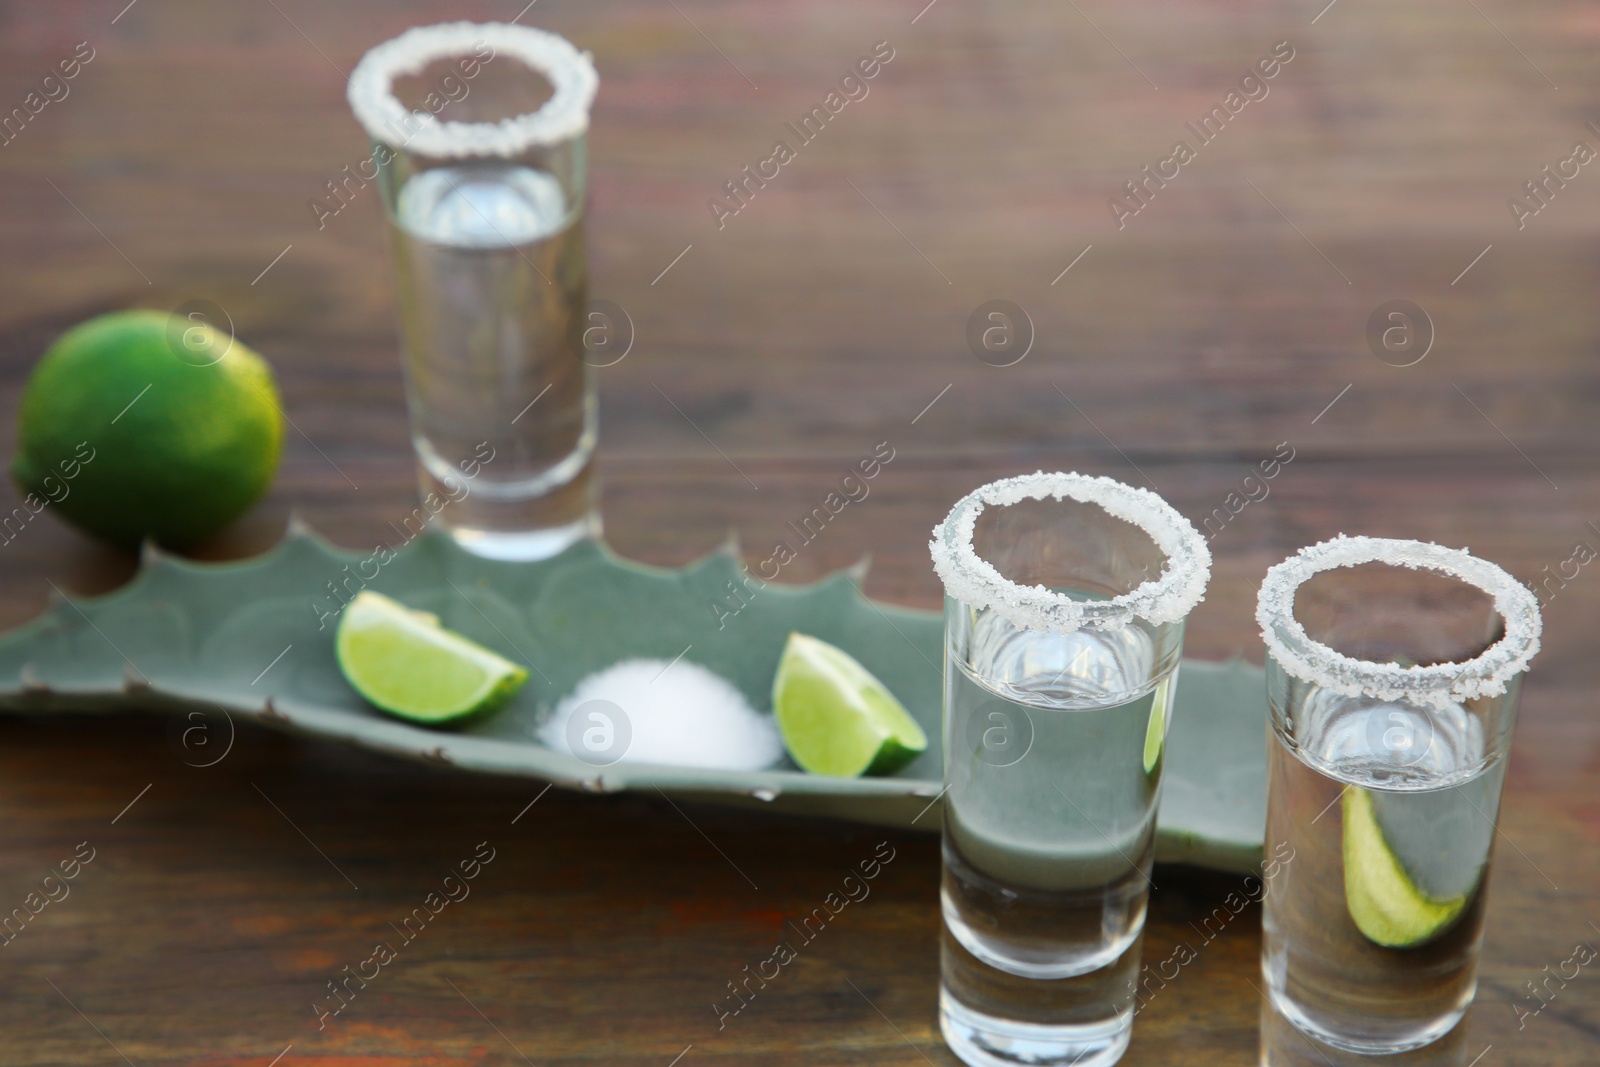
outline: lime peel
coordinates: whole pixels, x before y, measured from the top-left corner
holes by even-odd
[[[72,327],[50,346],[30,375],[20,403],[11,475],[23,493],[49,500],[59,515],[96,537],[132,548],[148,538],[168,548],[183,550],[204,542],[237,518],[267,491],[277,467],[284,435],[282,408],[268,363],[242,343],[202,322],[199,311],[187,318],[151,309],[107,313]]]
[[[433,724],[452,722],[495,709],[507,702],[528,679],[528,670],[442,626],[437,616],[408,608],[385,596],[364,589],[343,610],[336,636],[336,657],[347,680],[369,702],[384,711],[409,720]]]
[[[1166,736],[1166,722],[1169,693],[1172,687],[1172,681],[1168,680],[1156,688],[1152,704],[1143,751],[1143,768],[1146,774],[1152,774],[1160,759]]]
[[[1385,838],[1368,789],[1347,785],[1342,798],[1344,875],[1346,902],[1350,916],[1362,934],[1378,945],[1393,948],[1415,947],[1435,938],[1454,922],[1465,909],[1471,894],[1439,899],[1419,888]]]

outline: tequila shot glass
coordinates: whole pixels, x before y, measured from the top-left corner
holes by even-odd
[[[369,51],[351,75],[347,98],[371,140],[372,154],[354,176],[373,174],[386,208],[396,275],[406,393],[423,506],[403,524],[408,540],[433,519],[473,553],[504,559],[542,559],[599,530],[593,482],[598,413],[593,369],[583,358],[588,296],[584,232],[587,128],[598,79],[589,57],[556,35],[521,25],[458,23],[415,28]]]
[[[1157,806],[1186,616],[1203,597],[1211,561],[1204,539],[1188,521],[1154,493],[1101,477],[1043,472],[988,484],[961,499],[934,533],[931,551],[946,592],[944,715],[945,771],[940,1016],[945,1042],[968,1065],[1103,1065],[1121,1058],[1131,1035],[1141,943],[1152,871]]]
[[[1341,536],[1305,549],[1267,571],[1256,610],[1268,651],[1269,757],[1267,848],[1283,860],[1264,897],[1262,967],[1269,1007],[1301,1033],[1330,1048],[1329,1062],[1343,1054],[1364,1063],[1432,1046],[1452,1030],[1473,1001],[1484,920],[1485,891],[1521,676],[1539,647],[1541,620],[1535,595],[1497,566],[1455,549],[1409,540]],[[1262,1063],[1291,1062],[1295,1049],[1278,1052],[1264,1027]]]

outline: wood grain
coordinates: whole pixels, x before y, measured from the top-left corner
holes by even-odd
[[[1161,3],[752,3],[541,2],[523,16],[594,51],[603,79],[591,142],[592,292],[629,309],[636,348],[601,376],[605,522],[620,552],[657,563],[685,563],[736,530],[751,557],[879,440],[897,451],[871,492],[786,569],[802,581],[871,554],[874,596],[935,606],[926,533],[961,492],[1003,474],[1064,466],[1153,484],[1188,516],[1207,516],[1281,440],[1296,450],[1270,492],[1215,535],[1215,580],[1188,634],[1192,655],[1260,657],[1250,609],[1263,570],[1295,548],[1339,531],[1427,537],[1469,547],[1532,582],[1600,534],[1596,285],[1600,176],[1585,168],[1518,230],[1505,202],[1594,130],[1598,20],[1585,5]],[[895,858],[852,907],[720,1031],[712,1002],[886,835],[633,798],[543,795],[526,782],[470,777],[245,728],[216,767],[187,767],[165,721],[0,721],[0,909],[18,906],[83,841],[96,856],[0,955],[0,1059],[8,1064],[369,1065],[436,1063],[952,1063],[937,1032],[937,842],[889,834]],[[343,75],[369,46],[415,23],[516,16],[514,0],[205,4],[195,0],[0,3],[0,113],[83,40],[97,57],[0,152],[0,416],[7,437],[30,363],[65,326],[105,309],[214,299],[276,368],[294,430],[271,497],[201,555],[232,558],[272,544],[292,508],[341,544],[370,543],[414,505],[387,256],[374,189],[318,229],[307,202],[366,149],[343,101]],[[1584,970],[1535,1016],[1526,986],[1591,941],[1600,876],[1600,725],[1593,715],[1600,580],[1586,570],[1548,600],[1546,645],[1526,686],[1501,823],[1480,989],[1459,1051],[1487,1066],[1589,1064],[1600,1036],[1600,979]],[[1225,876],[1162,869],[1145,941],[1147,963],[1188,941],[1199,953],[1140,1014],[1127,1064],[1256,1063],[1259,914],[1253,907],[1201,946],[1195,927],[1236,885]],[[46,513],[0,550],[0,624],[31,618],[51,591],[100,592],[127,579],[134,561],[88,542]],[[720,230],[705,204],[881,40],[896,53],[855,103]],[[1121,230],[1105,204],[1281,40],[1296,57]],[[321,1031],[310,1006],[484,840],[495,861]],[[1001,369],[975,359],[963,335],[974,307],[996,297],[1024,307],[1037,334],[1026,360]],[[1374,308],[1399,297],[1423,306],[1437,333],[1426,359],[1405,369],[1375,359],[1364,335]],[[760,488],[754,491],[657,392],[664,391]]]

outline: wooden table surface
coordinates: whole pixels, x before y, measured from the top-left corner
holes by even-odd
[[[744,0],[540,0],[521,16],[593,50],[602,80],[591,139],[591,294],[626,307],[637,330],[628,358],[600,373],[606,535],[625,556],[679,565],[737,530],[752,559],[880,440],[897,451],[871,492],[785,570],[802,581],[872,554],[872,595],[934,607],[926,533],[959,494],[1002,474],[1068,467],[1150,484],[1197,522],[1238,490],[1251,465],[1287,441],[1295,459],[1214,537],[1215,578],[1188,632],[1191,655],[1261,657],[1250,613],[1263,570],[1293,549],[1343,530],[1462,544],[1535,582],[1599,539],[1599,174],[1587,166],[1532,201],[1522,186],[1600,138],[1596,97],[1600,13],[1578,0],[1344,3],[897,0],[771,5]],[[615,796],[540,795],[537,784],[432,769],[249,729],[216,767],[187,767],[159,718],[0,721],[0,909],[20,905],[82,842],[95,858],[0,956],[0,1062],[7,1064],[467,1064],[954,1063],[937,1033],[937,840]],[[273,543],[292,508],[340,544],[368,546],[414,504],[387,248],[371,186],[319,229],[309,202],[367,149],[344,101],[344,77],[363,50],[415,23],[515,17],[523,1],[58,0],[0,4],[0,111],[21,105],[47,71],[86,41],[94,58],[0,150],[0,414],[8,440],[26,371],[57,332],[103,309],[214,300],[276,368],[294,430],[272,495],[203,556],[238,557]],[[1460,1045],[1483,1066],[1593,1063],[1600,1048],[1600,980],[1592,965],[1531,995],[1583,943],[1600,944],[1600,721],[1595,714],[1600,575],[1592,566],[1546,594],[1546,643],[1525,688],[1501,821],[1478,998]],[[1250,907],[1139,1015],[1127,1064],[1250,1064],[1257,1053],[1259,909]],[[97,593],[124,581],[135,565],[46,516],[0,547],[0,625],[41,611],[50,588]],[[881,841],[895,853],[871,892],[720,1030],[712,1003]],[[720,229],[708,204],[881,41],[894,56],[854,101]],[[471,888],[323,1029],[312,1004],[483,841],[494,855]],[[1158,161],[1280,41],[1294,58],[1119,229],[1107,199]],[[1165,959],[1240,882],[1235,877],[1159,869],[1144,959]],[[974,308],[995,298],[1023,307],[1036,335],[1026,359],[1004,368],[977,359],[964,337]],[[1435,336],[1421,363],[1378,359],[1367,340],[1369,315],[1397,298],[1422,306]]]

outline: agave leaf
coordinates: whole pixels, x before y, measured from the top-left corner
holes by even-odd
[[[619,558],[601,543],[581,542],[553,560],[516,564],[472,557],[443,534],[424,533],[388,560],[331,546],[298,522],[280,545],[258,558],[223,564],[196,563],[150,552],[132,582],[105,597],[58,600],[38,618],[0,637],[0,710],[215,710],[414,758],[441,759],[466,769],[539,777],[559,785],[601,791],[645,788],[751,806],[936,830],[942,771],[940,711],[943,622],[940,615],[874,603],[861,593],[863,564],[804,587],[763,583],[747,574],[727,546],[681,569],[656,569]],[[582,677],[624,658],[688,659],[729,678],[758,709],[769,710],[771,680],[785,640],[796,629],[848,650],[901,699],[930,736],[930,749],[895,776],[849,780],[813,777],[790,766],[759,772],[726,772],[619,762],[601,769],[539,744],[537,725]],[[1169,740],[1158,857],[1243,871],[1259,861],[1264,819],[1265,711],[1261,672],[1253,666],[1186,662],[1182,668]],[[445,625],[532,669],[529,682],[506,708],[454,730],[431,729],[392,719],[367,705],[344,680],[333,654],[333,634],[341,604],[365,587],[438,615]]]

